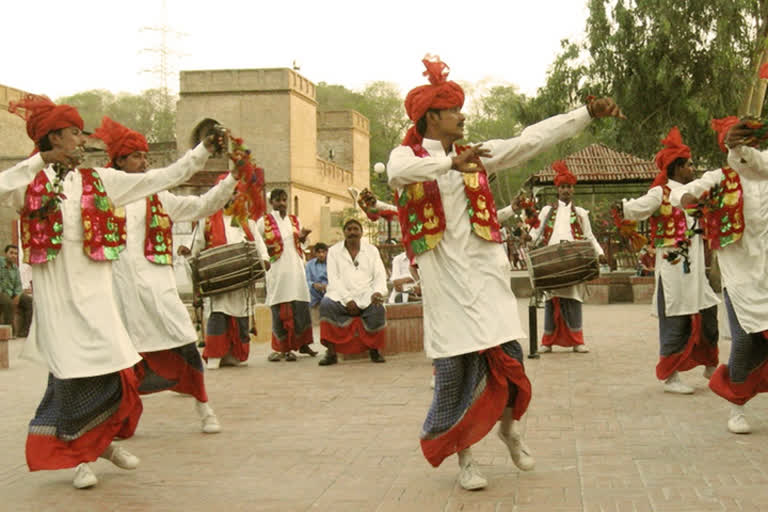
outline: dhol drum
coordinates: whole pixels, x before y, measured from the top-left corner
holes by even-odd
[[[553,245],[531,250],[526,253],[526,261],[532,288],[539,290],[550,290],[578,284],[599,277],[599,262],[591,241],[580,240],[578,241],[564,241]]]
[[[201,296],[209,296],[227,292],[249,286],[259,279],[264,277],[265,271],[254,242],[243,241],[239,243],[220,246],[204,250],[196,257],[191,258],[190,265],[192,270],[193,286],[200,291]]]

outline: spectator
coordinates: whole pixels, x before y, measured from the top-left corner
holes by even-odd
[[[14,313],[14,308],[18,308],[21,313],[21,321],[16,334],[19,337],[27,337],[31,323],[33,309],[31,296],[24,292],[20,272],[17,265],[18,259],[18,249],[16,245],[8,244],[4,250],[4,257],[0,257],[0,313],[2,313],[2,322],[9,325],[13,325]]]
[[[327,261],[328,246],[321,242],[315,244],[313,252],[314,258],[308,261],[305,268],[305,272],[310,294],[310,303],[311,315],[313,319],[313,324],[319,324],[319,315],[316,319],[319,305],[326,291],[328,282],[327,267]]]

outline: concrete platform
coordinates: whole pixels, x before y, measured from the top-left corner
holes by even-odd
[[[144,397],[145,410],[135,437],[121,443],[143,460],[136,471],[123,471],[100,459],[93,466],[101,482],[92,490],[78,491],[71,487],[72,470],[28,472],[23,454],[27,425],[44,391],[47,371],[17,357],[24,340],[10,341],[11,368],[0,371],[0,401],[4,410],[0,441],[0,510],[17,511],[411,511],[578,512],[759,511],[768,509],[768,399],[760,395],[747,406],[754,434],[739,437],[727,432],[728,404],[708,390],[699,368],[686,373],[681,378],[696,389],[694,396],[665,395],[654,373],[658,350],[656,322],[646,304],[585,305],[585,337],[592,352],[583,355],[561,350],[525,362],[535,393],[524,423],[525,436],[538,462],[534,472],[519,473],[495,434],[476,445],[475,454],[490,485],[483,491],[465,492],[456,484],[457,462],[453,456],[435,470],[422,457],[417,436],[431,399],[429,361],[421,354],[393,354],[385,364],[345,360],[332,367],[318,367],[316,358],[301,356],[297,362],[268,363],[269,344],[253,344],[249,366],[209,371],[206,376],[211,403],[220,418],[224,432],[214,435],[201,434],[191,398],[168,393]],[[730,343],[721,341],[721,358],[728,358]],[[527,299],[521,299],[519,315],[526,314]]]

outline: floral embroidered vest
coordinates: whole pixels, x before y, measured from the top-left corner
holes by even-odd
[[[559,203],[557,202],[552,204],[545,220],[542,235],[536,245],[543,247],[548,245],[552,235],[554,226],[556,220]],[[569,222],[572,236],[574,240],[585,240],[582,227],[577,215],[572,201],[568,206],[570,210],[570,215]]]
[[[271,262],[277,261],[281,256],[284,250],[284,243],[276,220],[272,214],[266,214],[264,217],[264,240]],[[303,252],[299,238],[300,234],[300,229],[297,217],[293,215],[288,215],[293,229],[293,241],[298,254],[302,258]]]
[[[413,261],[416,256],[432,249],[441,241],[446,227],[446,219],[437,180],[408,184],[399,193],[395,191],[395,203],[398,209],[398,215],[402,233],[402,241],[409,259]],[[500,227],[493,197],[488,181],[487,173],[481,163],[478,173],[462,173],[467,203],[469,219],[473,232],[484,240],[501,243]],[[430,157],[429,153],[419,143],[410,147],[416,156],[421,158]],[[458,155],[470,146],[455,146]]]
[[[146,224],[145,229],[144,252],[146,259],[152,263],[170,265],[173,263],[173,244],[172,229],[173,223],[170,217],[166,212],[157,194],[154,194],[146,198]]]
[[[702,222],[704,231],[704,237],[711,249],[720,249],[740,240],[745,228],[743,213],[743,190],[738,173],[729,167],[722,169],[723,177],[719,185],[714,191],[710,200],[712,208],[707,211]]]
[[[670,247],[675,247],[678,241],[686,240],[687,222],[683,210],[672,206],[669,199],[670,193],[670,189],[668,185],[662,185],[663,194],[662,199],[662,203],[659,208],[650,218],[650,228],[651,242],[655,248]]]
[[[24,252],[24,262],[31,264],[41,264],[54,260],[61,249],[63,226],[63,217],[60,203],[53,186],[44,171],[40,171],[27,188],[24,205],[21,212],[22,245]],[[115,215],[114,208],[106,193],[102,182],[97,172],[93,169],[79,169],[82,181],[81,212],[83,231],[83,249],[87,256],[94,261],[110,261],[118,259],[120,253],[125,247],[126,234],[125,219]]]

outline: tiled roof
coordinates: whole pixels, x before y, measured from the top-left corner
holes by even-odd
[[[577,177],[579,184],[596,183],[624,183],[652,181],[656,177],[658,170],[653,162],[644,160],[629,154],[618,152],[602,144],[593,144],[566,157],[565,162],[569,169]],[[539,185],[552,184],[555,173],[551,166],[534,173],[533,184]]]

